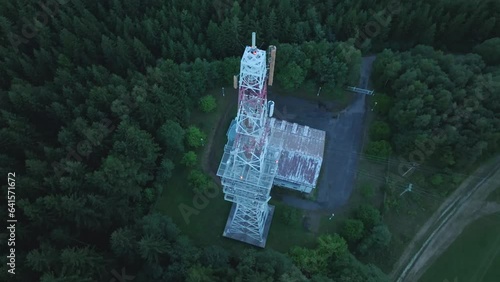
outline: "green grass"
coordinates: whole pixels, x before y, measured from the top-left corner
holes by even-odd
[[[196,208],[194,192],[186,185],[186,172],[181,169],[174,171],[174,176],[164,189],[163,193],[156,204],[156,210],[169,216],[180,229],[184,235],[186,235],[199,246],[218,245],[224,246],[225,248],[238,250],[246,246],[235,241],[223,239],[222,234],[231,205],[231,203],[223,200],[222,191],[219,190],[219,194],[212,198],[208,198],[205,205],[200,199],[200,208]],[[190,215],[187,222],[179,207],[182,203],[196,210],[197,213]]]
[[[232,104],[236,104],[237,98],[237,92],[234,88],[230,87],[225,87],[225,96],[221,96],[221,89],[218,88],[214,90],[209,91],[206,95],[212,95],[216,98],[217,104],[215,111],[207,114],[200,111],[195,111],[191,114],[191,118],[190,122],[198,127],[208,135],[213,134],[216,129],[219,122],[224,116],[229,108],[230,113],[228,115],[232,117],[236,116],[236,107]],[[224,134],[222,137],[226,138]],[[227,130],[227,126],[225,129]]]
[[[165,186],[162,194],[156,204],[156,210],[166,214],[173,219],[174,223],[181,229],[182,233],[186,235],[198,245],[203,246],[216,244],[232,249],[240,249],[248,246],[236,241],[223,239],[222,234],[231,205],[230,202],[224,201],[221,189],[218,195],[206,199],[206,204],[203,203],[203,199],[195,198],[194,192],[188,187],[186,178],[188,172],[184,167],[180,166],[175,169],[172,179]],[[199,159],[199,167],[202,166],[203,158],[209,158],[207,163],[210,168],[217,167],[223,152],[223,147],[227,139],[225,134],[231,118],[235,116],[236,112],[236,108],[232,106],[237,101],[236,90],[231,87],[225,87],[225,96],[221,96],[221,89],[216,89],[206,93],[213,95],[217,101],[217,107],[214,112],[208,113],[204,113],[197,111],[192,113],[190,123],[197,126],[207,134],[207,141],[212,138],[212,152],[208,153],[208,145],[198,150],[197,152]],[[191,207],[197,212],[191,215],[187,221],[181,212],[179,206],[182,204]],[[219,122],[221,122],[221,129],[216,133]],[[195,201],[200,201],[197,209]]]
[[[500,213],[498,213],[478,220],[467,227],[462,233],[425,273],[420,280],[423,282],[441,282],[445,280],[454,281],[455,277],[459,281],[490,282],[494,282],[499,281],[500,273],[500,235]]]
[[[491,193],[487,199],[487,201],[492,201],[500,204],[500,186],[498,187]]]
[[[161,211],[169,215],[179,227],[183,230],[192,238],[198,238],[200,234],[204,234],[199,242],[203,242],[205,238],[210,237],[207,235],[213,235],[213,229],[217,229],[218,226],[223,227],[225,222],[217,217],[213,217],[213,215],[222,212],[229,212],[230,205],[222,200],[221,197],[217,196],[213,198],[207,198],[207,203],[205,206],[200,199],[200,207],[206,206],[199,209],[195,207],[195,194],[184,184],[186,175],[184,171],[179,170],[175,172],[175,180],[171,181],[164,191],[157,206],[159,211]],[[179,208],[180,204],[184,204],[197,210],[199,213],[191,215],[188,221],[185,220]],[[203,230],[207,220],[211,222],[214,228]]]
[[[224,201],[222,191],[213,198],[209,198],[205,207],[200,209],[196,209],[199,213],[189,216],[189,223],[185,220],[178,206],[182,203],[195,208],[195,204],[193,203],[194,193],[185,184],[186,171],[178,170],[173,174],[177,176],[166,185],[163,194],[158,201],[157,206],[157,211],[164,213],[171,217],[176,225],[181,229],[183,233],[193,240],[199,246],[218,245],[237,251],[248,248],[252,248],[251,246],[234,240],[227,239],[222,236],[231,205],[230,202]],[[281,214],[285,205],[271,200],[271,204],[275,206],[275,212],[273,217],[266,248],[274,249],[278,251],[287,252],[292,246],[314,246],[316,238],[312,233],[306,231],[302,225],[302,216],[297,224],[291,226],[284,221]]]
[[[319,234],[332,234],[338,232],[340,225],[344,220],[349,218],[349,211],[343,211],[335,213],[335,215],[331,220],[329,219],[331,215],[329,214],[325,214],[325,215],[321,217],[320,223]]]
[[[288,96],[310,100],[314,101],[329,102],[333,102],[333,110],[338,111],[346,107],[355,97],[352,93],[342,88],[336,87],[332,87],[328,85],[322,86],[319,96],[318,95],[319,86],[315,83],[311,81],[306,81],[297,89],[286,89],[282,88],[279,84],[272,86],[272,93],[284,96]]]
[[[270,248],[282,252],[287,252],[294,246],[313,247],[316,241],[316,236],[312,233],[306,230],[303,225],[303,217],[304,213],[300,210],[294,209],[299,212],[300,216],[297,224],[291,225],[288,224],[283,220],[282,215],[285,205],[279,202],[271,200],[270,204],[275,206],[275,209],[266,246],[266,248]]]

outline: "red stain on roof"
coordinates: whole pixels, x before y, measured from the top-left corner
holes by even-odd
[[[276,178],[290,182],[312,186],[316,186],[316,184],[322,164],[326,134],[324,131],[273,118],[270,123],[272,127],[272,134],[269,144],[271,146],[278,146],[282,148],[282,152],[279,160]]]
[[[319,171],[321,166],[322,159],[319,159],[304,155],[301,155],[284,149],[280,158],[278,166],[278,170],[276,178],[282,179],[287,181],[302,184],[307,184],[311,186],[315,186],[319,175]]]

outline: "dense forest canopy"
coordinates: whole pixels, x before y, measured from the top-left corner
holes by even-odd
[[[426,157],[434,158],[440,163],[440,167],[462,167],[472,163],[485,154],[496,152],[500,149],[500,84],[500,73],[497,68],[487,68],[481,57],[475,53],[462,56],[446,55],[427,46],[418,46],[409,52],[395,53],[387,49],[379,54],[374,66],[374,80],[378,88],[386,90],[393,102],[387,112],[381,112],[382,116],[387,116],[387,122],[391,125],[393,134],[392,141],[396,150],[407,157],[415,148],[415,144],[426,147],[429,153]]]
[[[466,117],[457,115],[456,109],[466,94],[480,88],[481,80],[498,80],[498,38],[500,34],[500,1],[414,1],[410,3],[371,0],[339,1],[258,0],[254,1],[156,1],[113,1],[59,0],[34,2],[22,0],[0,2],[0,145],[0,168],[17,173],[18,239],[16,281],[110,281],[110,270],[124,267],[142,281],[385,281],[385,276],[376,267],[359,263],[346,245],[360,242],[360,253],[376,242],[385,245],[388,237],[383,225],[369,225],[361,237],[360,222],[353,223],[343,237],[333,235],[320,238],[315,249],[296,248],[287,255],[268,250],[232,254],[217,246],[200,248],[188,240],[165,214],[152,213],[151,208],[156,198],[166,189],[176,167],[196,163],[195,149],[202,133],[190,124],[191,113],[198,110],[199,101],[209,89],[232,83],[232,75],[238,72],[240,55],[251,31],[257,31],[259,45],[275,44],[279,47],[276,82],[293,89],[306,79],[342,86],[357,80],[361,52],[354,47],[354,41],[365,37],[367,23],[377,18],[387,21],[378,34],[365,42],[363,51],[379,51],[386,47],[404,51],[418,44],[427,44],[446,51],[479,53],[456,58],[425,46],[401,53],[384,50],[376,64],[377,88],[386,90],[394,107],[386,113],[394,132],[393,141],[399,151],[407,151],[410,140],[428,134],[431,126],[442,125],[455,136],[438,144],[451,156],[442,162],[448,165],[498,149],[499,107],[498,88],[477,108]],[[1,281],[14,281],[7,273],[6,257],[2,256]],[[6,218],[7,209],[1,208],[0,217]],[[456,156],[461,149],[467,156]],[[2,243],[2,254],[8,252]]]

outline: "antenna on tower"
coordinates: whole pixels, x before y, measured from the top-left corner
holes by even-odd
[[[275,66],[276,48],[276,47],[272,45],[270,46],[269,47],[270,52],[269,61],[268,81],[268,85],[272,86],[273,82],[274,70]]]
[[[255,48],[256,48],[256,32],[252,32],[252,46],[250,47]]]

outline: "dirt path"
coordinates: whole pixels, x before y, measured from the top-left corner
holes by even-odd
[[[444,203],[439,208],[420,230],[408,246],[397,263],[396,263],[390,276],[392,281],[402,282],[405,281],[412,282],[417,281],[426,270],[446,249],[460,234],[467,225],[482,216],[500,211],[500,206],[495,203],[487,203],[486,200],[488,196],[497,186],[500,181],[500,157],[498,157],[490,163],[484,165],[478,169],[473,175],[468,177]]]

